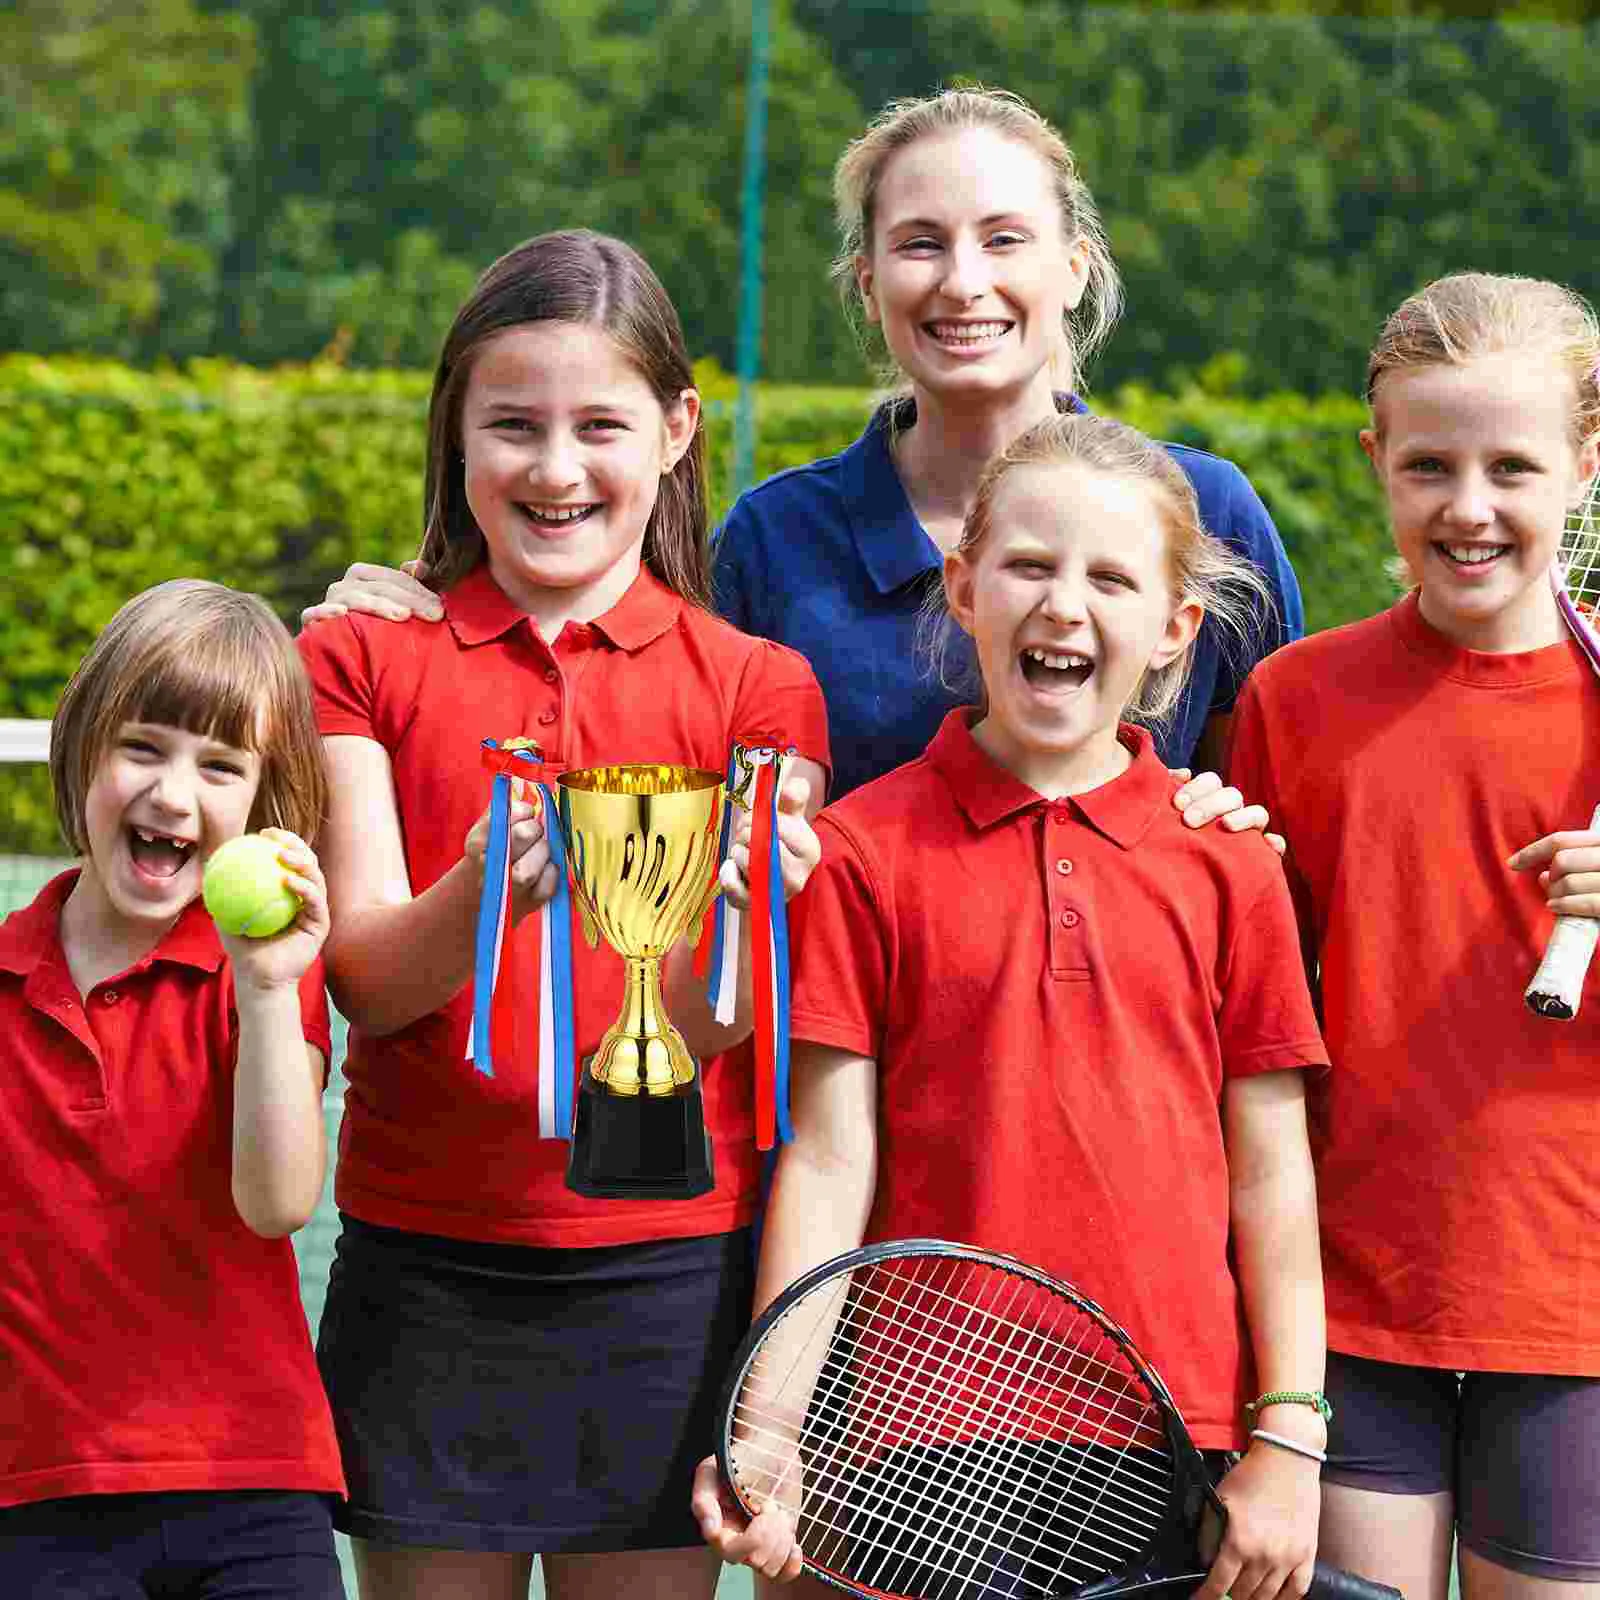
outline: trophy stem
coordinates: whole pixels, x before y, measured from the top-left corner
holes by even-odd
[[[623,1096],[665,1096],[694,1081],[695,1062],[681,1034],[666,1017],[661,988],[661,957],[625,957],[625,996],[620,1014],[602,1037],[589,1069],[593,1077],[611,1094]]]

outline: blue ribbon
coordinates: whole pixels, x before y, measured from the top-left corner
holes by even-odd
[[[773,1015],[776,1037],[774,1044],[776,1126],[780,1143],[792,1142],[794,1135],[790,1112],[790,969],[786,906],[781,865],[781,849],[777,828],[778,813],[778,787],[773,787],[771,846],[769,855],[771,930],[774,972]]]
[[[554,1101],[557,1136],[570,1140],[574,1113],[574,1047],[570,897],[566,853],[552,785],[538,784],[551,863],[557,874],[557,887],[550,903],[544,929],[550,941],[552,1027],[554,1042],[554,1060],[548,1066],[554,1074]]]
[[[496,976],[496,957],[506,893],[505,873],[509,842],[510,779],[497,773],[492,782],[489,831],[475,941],[473,1051],[475,1069],[484,1075],[494,1077],[490,1039],[493,990]],[[484,742],[486,748],[496,748],[493,740]]]

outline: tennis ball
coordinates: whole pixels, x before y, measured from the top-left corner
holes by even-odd
[[[224,843],[210,856],[203,874],[203,897],[206,908],[222,932],[258,938],[272,936],[287,926],[298,914],[302,900],[284,885],[284,869],[278,859],[278,844],[258,834],[244,834]]]

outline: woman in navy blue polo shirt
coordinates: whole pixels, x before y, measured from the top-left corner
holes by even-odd
[[[835,169],[835,197],[843,245],[835,270],[850,303],[879,331],[907,387],[877,412],[859,439],[841,454],[781,473],[741,496],[726,518],[715,560],[718,607],[741,629],[795,646],[811,660],[828,704],[835,779],[830,799],[922,753],[948,710],[971,696],[929,675],[915,646],[921,602],[959,534],[985,463],[1019,434],[1057,409],[1085,409],[1073,390],[1082,361],[1110,332],[1120,305],[1120,285],[1092,199],[1061,136],[1023,101],[997,91],[949,90],[930,98],[894,103],[848,148]],[[1304,631],[1299,587],[1267,510],[1237,466],[1199,450],[1169,446],[1197,491],[1203,521],[1266,574],[1276,605],[1250,649],[1229,648],[1209,621],[1196,645],[1190,687],[1158,745],[1169,765],[1219,764],[1221,727],[1254,660]]]
[[[796,647],[810,660],[825,693],[834,758],[832,799],[922,753],[947,710],[969,698],[967,683],[933,677],[916,646],[921,602],[957,539],[987,459],[1054,409],[1085,409],[1075,391],[1082,362],[1112,329],[1120,303],[1120,285],[1092,198],[1058,132],[1020,99],[1000,91],[948,90],[929,98],[895,102],[843,153],[834,177],[843,248],[835,269],[850,303],[880,332],[905,385],[845,452],[778,474],[739,498],[723,525],[714,568],[719,607],[740,629]],[[1205,526],[1254,562],[1267,578],[1276,605],[1249,646],[1230,648],[1209,619],[1195,647],[1191,684],[1157,746],[1170,765],[1220,765],[1221,730],[1253,661],[1304,630],[1299,587],[1267,511],[1239,468],[1204,451],[1168,446],[1195,486]],[[357,564],[308,618],[356,608],[393,616],[438,614],[436,597],[398,572]],[[1226,826],[1259,826],[1264,814],[1211,783],[1179,791],[1196,825],[1235,808]]]

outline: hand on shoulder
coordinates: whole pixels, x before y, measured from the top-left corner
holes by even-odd
[[[399,622],[415,617],[425,621],[441,621],[445,613],[440,598],[424,585],[428,570],[414,559],[397,568],[358,562],[351,565],[343,577],[330,584],[323,601],[301,611],[301,625],[357,612]]]

